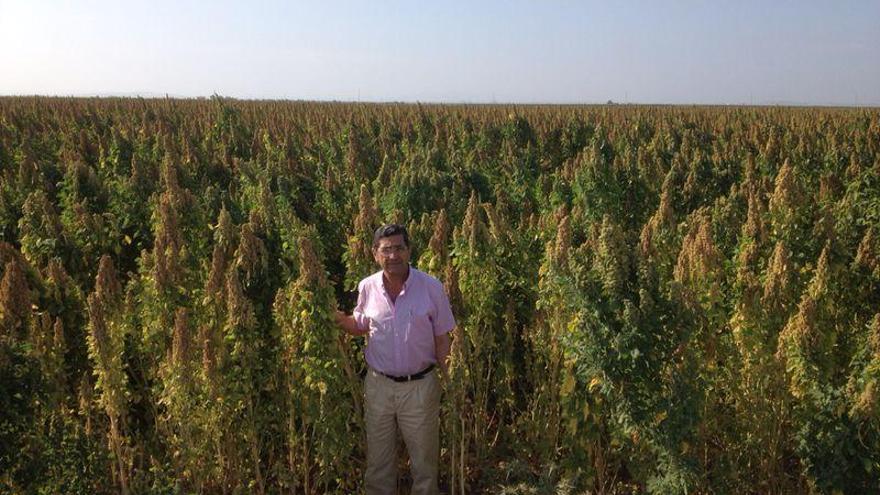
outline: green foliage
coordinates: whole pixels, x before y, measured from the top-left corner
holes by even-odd
[[[333,312],[353,307],[358,280],[377,269],[370,251],[374,227],[391,220],[409,225],[415,265],[444,281],[458,321],[442,406],[441,482],[453,493],[871,493],[880,489],[880,318],[880,113],[873,109],[362,105],[236,101],[216,96],[208,100],[0,99],[0,491],[36,493],[355,493],[362,490],[361,340],[340,340]]]
[[[348,493],[355,487],[350,472],[357,445],[354,440],[358,437],[361,409],[350,362],[340,339],[342,335],[333,322],[333,310],[336,306],[332,291],[309,237],[303,235],[299,240],[299,277],[277,293],[274,308],[274,319],[281,332],[282,366],[284,377],[288,429],[287,433],[288,465],[292,478],[286,482],[294,489],[309,492],[316,490],[322,493]]]

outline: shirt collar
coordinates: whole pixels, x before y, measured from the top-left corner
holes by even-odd
[[[410,285],[410,283],[415,279],[415,274],[419,271],[410,265],[409,264],[408,274],[401,287],[401,292],[405,291]],[[381,286],[382,290],[387,292],[384,281],[385,279],[383,270],[378,273],[379,282]]]

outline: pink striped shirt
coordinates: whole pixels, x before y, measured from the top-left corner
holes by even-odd
[[[434,337],[450,332],[456,325],[448,300],[441,282],[435,278],[410,266],[408,277],[394,303],[385,289],[382,270],[362,280],[358,287],[358,301],[353,313],[359,329],[364,330],[369,329],[365,354],[366,363],[375,370],[389,375],[402,376],[416,373],[437,362],[435,351]]]

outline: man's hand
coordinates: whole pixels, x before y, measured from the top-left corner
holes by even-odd
[[[448,375],[448,357],[450,350],[450,338],[448,333],[434,337],[435,349],[435,353],[442,376],[445,379]]]
[[[335,317],[335,323],[346,333],[356,336],[365,334],[366,332],[360,330],[354,317],[345,313],[340,310],[336,310]]]

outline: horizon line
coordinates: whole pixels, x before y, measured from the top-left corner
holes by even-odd
[[[880,102],[856,103],[841,103],[829,102],[811,103],[787,100],[751,102],[660,102],[638,101],[617,101],[610,99],[603,101],[547,101],[543,102],[525,101],[411,100],[395,100],[329,99],[315,99],[280,97],[242,97],[218,94],[202,95],[194,96],[168,93],[146,92],[97,92],[95,93],[49,94],[27,93],[0,93],[0,98],[37,98],[82,99],[94,98],[101,99],[141,99],[206,100],[216,98],[248,102],[336,103],[341,104],[370,104],[379,105],[388,104],[411,105],[441,105],[458,106],[467,105],[490,106],[509,106],[513,105],[528,106],[646,106],[749,107],[838,108],[871,109],[880,108]]]

